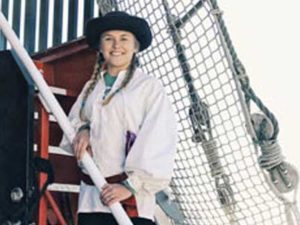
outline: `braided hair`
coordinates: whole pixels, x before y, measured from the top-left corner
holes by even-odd
[[[126,75],[119,88],[117,89],[105,99],[102,103],[102,105],[107,105],[115,95],[117,93],[122,89],[125,88],[133,76],[134,73],[137,66],[137,61],[136,54],[134,53],[130,64],[128,69],[126,73]]]
[[[95,87],[97,83],[101,78],[101,72],[105,66],[104,62],[104,58],[102,54],[99,51],[92,75],[90,80],[91,82],[85,91],[82,98],[81,107],[79,113],[80,119],[83,121],[89,122],[87,117],[84,114],[84,109],[86,101],[89,95],[91,94]],[[135,70],[139,63],[135,52],[132,57],[131,62],[127,71],[124,79],[121,84],[121,86],[106,98],[102,103],[103,106],[108,104],[115,95],[117,93],[122,89],[125,88],[130,81],[134,74]]]
[[[97,57],[96,64],[95,62],[94,70],[91,76],[90,81],[89,87],[87,87],[83,95],[81,106],[79,113],[80,119],[83,121],[88,121],[88,120],[83,113],[86,101],[91,92],[93,91],[97,83],[101,78],[100,73],[101,75],[101,70],[104,64],[104,58],[102,54],[103,53],[98,52]]]

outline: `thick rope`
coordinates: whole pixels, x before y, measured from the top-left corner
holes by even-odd
[[[269,143],[261,144],[261,150],[262,154],[258,159],[260,167],[267,170],[270,170],[279,165],[283,162],[283,157],[281,153],[281,149],[280,145],[276,142],[272,143]]]
[[[251,115],[251,121],[255,131],[258,140],[257,143],[260,147],[261,151],[261,155],[258,160],[259,164],[262,169],[266,169],[269,173],[273,184],[277,185],[277,189],[281,192],[291,191],[291,190],[296,187],[292,185],[293,181],[292,179],[296,179],[296,178],[292,171],[288,171],[289,169],[292,170],[286,162],[284,162],[284,159],[281,153],[281,148],[277,141],[273,141],[271,138],[274,131],[271,121],[264,115],[255,113]]]
[[[211,176],[213,177],[220,176],[224,173],[220,160],[218,154],[217,144],[215,140],[211,140],[207,141],[203,141],[202,143],[202,146],[204,150],[211,172]]]
[[[281,154],[281,150],[277,142],[277,137],[279,132],[279,128],[277,120],[273,114],[263,103],[255,94],[253,90],[250,86],[249,79],[247,75],[244,67],[238,58],[226,27],[224,21],[223,21],[221,12],[218,7],[216,0],[210,0],[213,11],[212,13],[214,14],[220,27],[221,33],[231,58],[233,65],[234,70],[232,75],[236,75],[241,85],[241,88],[244,93],[245,100],[249,111],[250,111],[250,100],[252,100],[257,106],[271,122],[273,126],[273,133],[271,137],[266,140],[258,140],[262,137],[267,137],[267,134],[263,134],[262,132],[258,132],[259,136],[253,136],[254,141],[260,144],[262,155],[259,159],[262,168],[266,168],[269,172],[272,181],[269,184],[277,182],[276,177],[276,173],[278,173],[284,183],[289,187],[290,183],[287,177],[285,166],[283,162],[283,158]],[[282,200],[285,205],[287,218],[287,222],[292,225],[293,223],[290,215],[294,214],[296,218],[300,216],[297,210],[292,210],[292,207],[287,207],[292,203],[285,198],[282,194],[275,191],[276,195]],[[296,222],[300,225],[298,218]],[[297,189],[297,184],[295,188]],[[293,205],[296,207],[296,204]]]
[[[257,97],[255,93],[248,83],[248,84],[241,83],[241,86],[244,93],[247,99],[250,99],[254,101],[252,102],[255,102],[257,106],[271,121],[274,129],[274,133],[273,134],[272,139],[277,139],[279,132],[279,125],[277,120],[275,116],[264,104],[259,97]]]
[[[213,139],[209,139],[211,140],[205,140],[202,142],[202,146],[204,150],[211,172],[211,176],[215,178],[215,185],[217,192],[219,200],[219,201],[224,209],[225,213],[228,214],[228,217],[231,225],[235,224],[234,213],[234,206],[235,202],[232,189],[230,185],[229,177],[224,172],[220,159],[218,155],[217,142]]]
[[[250,99],[254,102],[255,102],[259,109],[272,121],[274,128],[275,132],[274,133],[273,139],[277,138],[279,132],[279,128],[277,120],[274,115],[263,103],[253,90],[250,85],[249,79],[246,73],[246,69],[245,68],[239,59],[236,52],[235,51],[233,44],[230,38],[229,33],[226,26],[216,0],[211,0],[212,7],[217,18],[220,26],[221,31],[231,56],[235,70],[235,74],[239,76],[240,77],[241,76],[240,82],[242,87],[242,89],[245,95],[245,99],[248,104],[248,108]]]

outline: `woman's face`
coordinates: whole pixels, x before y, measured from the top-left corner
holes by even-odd
[[[138,45],[134,35],[130,32],[119,30],[111,30],[104,32],[100,39],[100,50],[103,55],[109,71],[108,72],[112,75],[116,75],[122,70],[127,69],[131,62],[134,53],[138,51]]]

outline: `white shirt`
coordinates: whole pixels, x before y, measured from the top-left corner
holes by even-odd
[[[157,79],[146,74],[138,67],[129,83],[115,95],[107,105],[102,105],[105,88],[104,78],[100,79],[93,91],[89,96],[86,102],[84,110],[85,115],[90,119],[90,142],[93,153],[93,159],[104,177],[108,177],[125,172],[129,177],[130,182],[138,192],[135,195],[139,217],[149,218],[153,220],[155,205],[155,193],[167,187],[171,179],[175,154],[177,133],[175,116],[167,96],[162,86]],[[87,185],[81,181],[78,212],[110,212],[109,208],[103,205],[99,198],[99,192],[96,187]],[[69,118],[75,129],[77,129],[86,122],[81,121],[79,115],[83,94],[90,82],[87,83],[70,111]],[[129,131],[137,135],[136,139],[126,158],[125,154],[126,132]],[[121,70],[110,92],[106,98],[120,86],[127,72]],[[70,144],[64,135],[61,143],[61,147],[69,152],[73,152]]]

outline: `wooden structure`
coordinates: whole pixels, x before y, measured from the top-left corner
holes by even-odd
[[[39,100],[36,102],[35,125],[35,129],[37,132],[35,136],[35,141],[37,148],[38,155],[43,158],[50,159],[54,169],[55,181],[53,187],[48,190],[45,195],[40,201],[38,212],[37,224],[41,225],[52,224],[69,224],[76,223],[75,214],[76,214],[77,196],[77,192],[71,189],[67,186],[79,184],[78,171],[77,163],[74,157],[59,151],[58,146],[62,136],[62,132],[55,120],[42,105]],[[95,51],[88,48],[85,39],[79,39],[31,56],[37,66],[41,70],[44,77],[50,87],[67,114],[80,92],[84,84],[90,77],[93,71],[96,55]],[[66,200],[60,200],[66,196],[71,203],[71,207],[67,206],[68,210],[69,218],[72,222],[68,221],[64,216],[61,209],[66,208]],[[45,174],[39,174],[39,186],[42,187],[46,179]]]
[[[31,54],[37,51],[41,51],[45,50],[50,46],[57,46],[64,42],[63,37],[63,32],[66,33],[67,42],[73,40],[82,35],[87,20],[94,17],[94,8],[97,8],[97,3],[93,0],[85,0],[83,3],[83,7],[79,8],[79,0],[73,0],[67,1],[68,12],[64,8],[64,1],[54,1],[52,6],[51,1],[47,0],[40,1],[40,5],[36,0],[26,0],[24,5],[25,5],[24,13],[22,13],[22,1],[18,0],[1,0],[0,9],[7,18],[11,17],[12,19],[11,24],[18,37],[21,38],[27,51]],[[0,30],[0,50],[3,50],[7,48],[7,42]],[[63,30],[63,18],[66,18],[67,16],[67,30]],[[49,29],[50,22],[53,18],[53,26]],[[13,10],[9,11],[9,5],[13,4]],[[24,30],[24,34],[22,38],[20,34],[22,29]],[[52,7],[56,10],[50,11],[51,6]],[[77,25],[81,23],[81,28]],[[82,13],[83,17],[79,16]],[[37,27],[37,23],[40,25]],[[47,42],[51,41],[51,43]]]

